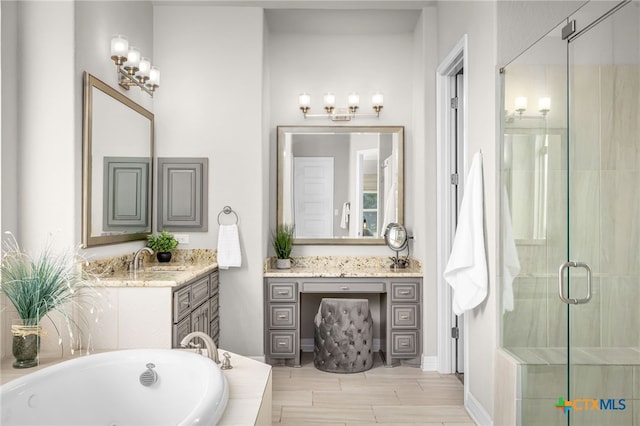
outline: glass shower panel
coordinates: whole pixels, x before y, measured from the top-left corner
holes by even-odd
[[[568,305],[570,322],[569,389],[567,400],[573,401],[574,407],[566,413],[571,425],[640,424],[640,190],[640,22],[639,2],[633,2],[584,31],[586,20],[577,20],[577,35],[568,43],[569,125],[569,259],[589,265],[591,272],[591,299],[585,303]],[[567,276],[566,290],[569,298],[586,298],[588,294],[587,269],[570,267]],[[579,401],[586,399],[596,401],[585,408]],[[588,4],[581,13],[590,13]]]
[[[519,379],[521,384],[518,419],[520,424],[564,425],[567,420],[562,412],[554,408],[560,395],[567,395],[568,359],[568,309],[559,302],[557,278],[558,265],[567,258],[568,233],[567,160],[568,155],[567,120],[567,66],[566,43],[561,41],[561,26],[552,31],[506,67],[503,73],[504,106],[501,180],[503,187],[501,202],[501,258],[502,347],[512,354],[519,366]]]

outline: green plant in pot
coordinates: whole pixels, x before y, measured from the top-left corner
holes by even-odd
[[[272,232],[272,244],[276,257],[276,267],[280,269],[287,269],[291,267],[291,261],[290,256],[293,248],[294,230],[294,225],[283,224],[276,227],[276,232]]]
[[[33,257],[21,250],[12,234],[4,243],[1,266],[0,293],[4,294],[13,305],[20,319],[11,325],[13,354],[16,359],[13,365],[16,369],[37,366],[42,330],[41,324],[44,317],[50,319],[57,333],[61,345],[62,338],[56,322],[50,315],[57,313],[63,320],[67,327],[73,352],[74,334],[80,338],[80,328],[72,313],[76,310],[78,318],[82,318],[82,307],[79,300],[87,294],[90,284],[81,268],[77,266],[76,253],[70,250],[55,254],[48,243],[38,257]]]
[[[147,236],[148,244],[146,245],[154,251],[159,262],[169,262],[172,256],[172,252],[175,250],[178,245],[178,241],[174,237],[172,234],[167,231],[163,231],[158,234],[154,235],[151,234]]]

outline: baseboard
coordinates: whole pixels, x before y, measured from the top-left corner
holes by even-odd
[[[313,352],[314,350],[314,339],[312,338],[304,338],[300,340],[300,343],[302,352]],[[380,350],[381,346],[381,340],[377,338],[374,338],[373,341],[373,348],[372,348],[374,352],[378,352]]]
[[[493,422],[491,417],[484,408],[474,396],[468,391],[465,395],[465,407],[469,414],[477,425],[484,426],[493,426]]]
[[[427,356],[423,355],[422,358],[421,369],[424,371],[437,371],[438,369],[438,357],[436,356]]]

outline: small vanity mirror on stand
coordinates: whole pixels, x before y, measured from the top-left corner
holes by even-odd
[[[406,268],[410,265],[408,260],[409,254],[408,241],[411,237],[407,236],[407,231],[403,225],[396,223],[391,223],[386,227],[384,235],[387,246],[396,253],[395,257],[391,257],[392,262],[391,269]],[[407,249],[407,255],[400,259],[399,253],[405,249]]]

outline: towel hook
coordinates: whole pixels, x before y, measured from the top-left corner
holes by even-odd
[[[218,224],[221,225],[220,218],[220,217],[223,213],[227,215],[231,214],[232,212],[235,217],[235,224],[237,224],[239,219],[237,213],[229,206],[224,206],[224,207],[219,213],[217,219]]]

